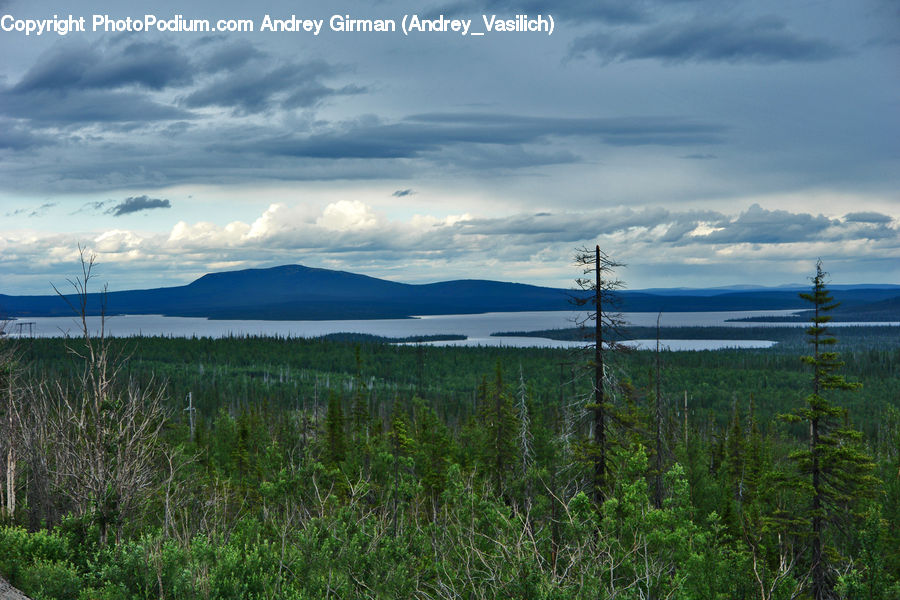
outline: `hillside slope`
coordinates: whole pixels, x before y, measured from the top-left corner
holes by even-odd
[[[401,318],[415,315],[458,314],[507,311],[570,310],[572,295],[582,292],[517,283],[483,280],[459,280],[425,284],[405,284],[348,272],[293,265],[265,269],[251,269],[207,274],[184,286],[111,292],[104,299],[98,294],[91,294],[87,304],[88,314],[153,314],[220,319],[310,320]],[[622,291],[617,294],[617,310],[636,312],[675,312],[802,309],[807,307],[794,290],[756,288],[736,291],[686,290]],[[72,315],[75,298],[55,296],[12,296],[0,294],[0,318],[17,317],[65,316]],[[881,315],[897,312],[900,286],[861,287],[841,290],[838,294],[848,317],[862,310]]]

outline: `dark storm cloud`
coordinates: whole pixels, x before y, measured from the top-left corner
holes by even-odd
[[[865,240],[869,241],[886,240],[893,241],[896,245],[900,246],[900,230],[895,229],[885,224],[875,224],[868,223],[864,224],[853,224],[848,227],[839,227],[830,238],[836,241],[847,240]]]
[[[16,151],[20,151],[53,144],[55,141],[53,137],[36,133],[27,128],[20,125],[7,122],[0,122],[0,149]]]
[[[742,243],[763,244],[786,244],[821,241],[836,242],[850,240],[900,240],[900,232],[887,226],[885,222],[846,223],[807,213],[794,213],[782,210],[766,210],[755,204],[736,217],[729,217],[720,212],[708,210],[689,210],[675,211],[662,208],[626,209],[592,212],[574,212],[521,214],[498,218],[477,218],[460,221],[447,228],[457,235],[505,239],[507,243],[564,243],[638,231],[645,242],[665,245],[670,248],[694,245],[724,245]],[[707,234],[692,234],[700,224],[716,230]]]
[[[717,125],[674,118],[651,117],[641,118],[577,118],[533,117],[497,114],[436,113],[411,116],[397,123],[373,122],[369,119],[345,124],[341,128],[304,137],[282,136],[257,143],[257,149],[267,154],[301,157],[330,158],[411,158],[457,144],[515,145],[532,143],[554,137],[595,137],[610,145],[631,146],[651,144],[666,145],[719,144],[724,128]]]
[[[661,237],[659,241],[665,243],[674,243],[683,239],[691,232],[696,229],[698,222],[689,220],[674,223],[669,226],[666,231]]]
[[[136,197],[129,197],[108,209],[105,212],[114,216],[121,216],[145,210],[160,208],[171,208],[171,202],[167,199],[156,199],[144,195]]]
[[[661,241],[674,241],[694,229],[700,221],[717,223],[726,220],[726,216],[714,211],[671,211],[661,208],[649,208],[641,210],[624,209],[615,211],[576,213],[551,213],[521,214],[508,217],[472,219],[458,222],[453,227],[462,234],[475,235],[503,236],[508,235],[521,236],[525,239],[545,243],[568,242],[593,238],[637,229],[652,230],[658,227],[668,228]]]
[[[121,39],[104,50],[99,47],[73,43],[60,44],[39,59],[14,86],[0,90],[0,111],[7,116],[39,122],[58,124],[132,122],[148,122],[191,117],[190,112],[153,100],[144,92],[190,83],[191,77],[190,63],[177,47],[163,43],[125,42]]]
[[[489,13],[493,12],[502,13],[504,18],[508,14],[551,15],[556,19],[571,21],[594,21],[612,24],[634,23],[646,20],[647,14],[643,2],[637,1],[622,2],[621,0],[574,0],[562,3],[551,0],[526,0],[518,2],[511,0],[486,0],[482,2],[474,1],[465,1],[448,4],[432,11],[425,16],[434,18],[441,14],[450,15],[461,15],[479,12]]]
[[[55,124],[149,122],[174,119],[189,120],[197,116],[187,109],[215,106],[231,108],[237,113],[249,114],[264,111],[276,106],[285,109],[312,107],[328,97],[363,93],[365,89],[355,84],[334,88],[322,82],[344,70],[324,61],[292,62],[273,67],[262,60],[269,56],[247,41],[229,42],[208,41],[187,49],[165,43],[136,42],[119,36],[106,45],[62,42],[39,58],[16,84],[6,87],[0,86],[0,114],[15,118]],[[169,89],[181,91],[181,106],[172,104],[170,99],[153,93]],[[20,136],[7,143],[20,145],[36,142]]]
[[[714,243],[788,243],[819,240],[829,228],[839,223],[821,215],[815,216],[805,213],[793,213],[783,210],[770,211],[761,207],[757,204],[753,204],[735,220],[729,223],[723,228],[703,236],[695,236],[693,240]]]
[[[52,91],[62,92],[91,89],[114,89],[132,85],[157,90],[170,86],[189,83],[193,77],[190,62],[180,49],[170,44],[141,42],[132,42],[113,46],[102,52],[98,47],[70,43],[59,45],[39,59],[10,91],[13,95]]]
[[[887,224],[892,222],[892,217],[876,212],[855,212],[853,213],[849,213],[844,216],[844,220],[847,222],[881,224]]]
[[[7,116],[39,122],[60,124],[110,122],[147,122],[176,119],[189,119],[193,116],[190,112],[174,107],[156,102],[139,93],[90,90],[77,93],[62,93],[51,91],[16,93],[0,90],[0,109]]]
[[[412,189],[406,188],[408,189],[397,190],[392,193],[392,196],[399,198],[411,196],[417,193]]]
[[[290,133],[269,123],[216,124],[198,114],[188,122],[174,119],[193,115],[134,96],[132,102],[119,102],[125,92],[81,92],[54,111],[52,102],[38,103],[39,95],[30,103],[11,107],[26,116],[32,110],[32,125],[46,117],[46,125],[101,121],[102,129],[68,134],[72,143],[43,150],[46,159],[36,164],[22,155],[20,162],[0,162],[0,173],[28,171],[28,186],[72,190],[157,186],[192,181],[208,181],[212,173],[221,182],[238,182],[256,178],[286,180],[366,178],[408,178],[418,166],[443,172],[507,171],[551,165],[579,163],[590,155],[580,144],[630,146],[653,144],[688,146],[698,143],[705,145],[722,141],[725,128],[714,123],[673,117],[595,118],[534,117],[498,114],[438,113],[415,115],[390,123],[373,116],[335,123],[317,121],[295,122]],[[11,183],[24,186],[24,178],[10,178]],[[78,154],[68,154],[68,148],[77,144]],[[417,159],[420,165],[410,164],[409,159]]]
[[[268,55],[261,51],[249,42],[244,40],[223,44],[213,44],[211,38],[209,42],[213,47],[210,53],[200,61],[201,68],[207,73],[217,73],[223,71],[233,71],[243,66],[252,60],[264,58]]]
[[[837,46],[826,40],[804,37],[789,30],[783,20],[775,17],[763,17],[749,22],[719,21],[695,21],[661,24],[644,30],[639,34],[628,37],[602,32],[578,38],[572,44],[571,53],[576,56],[593,53],[607,60],[616,61],[643,59],[659,59],[665,62],[718,62],[741,63],[811,62],[828,60],[844,54]]]
[[[644,117],[590,118],[537,117],[501,114],[477,113],[473,114],[449,113],[430,113],[410,116],[407,120],[411,123],[463,131],[465,135],[496,137],[497,142],[490,139],[474,140],[489,143],[515,143],[519,141],[531,141],[547,136],[580,136],[599,137],[609,144],[626,146],[647,144],[678,145],[701,143],[719,143],[725,128],[716,124],[673,117],[648,116]]]
[[[337,67],[323,61],[310,61],[305,63],[293,63],[280,66],[273,69],[260,68],[256,65],[219,77],[186,96],[183,100],[184,105],[194,108],[208,106],[230,107],[242,113],[255,113],[264,111],[276,105],[286,109],[310,107],[331,96],[356,94],[364,92],[363,88],[351,85],[336,89],[327,86],[321,81],[338,73]]]
[[[863,211],[845,214],[843,221],[832,233],[833,238],[837,240],[848,239],[883,240],[894,240],[900,245],[900,229],[891,226],[894,219],[890,216],[875,211]]]

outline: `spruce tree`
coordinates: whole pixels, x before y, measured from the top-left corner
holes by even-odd
[[[803,486],[810,497],[809,528],[811,592],[814,600],[829,600],[838,597],[833,589],[835,582],[826,547],[826,531],[829,525],[838,525],[852,517],[854,509],[862,498],[871,494],[876,481],[873,475],[874,464],[861,448],[861,434],[847,425],[847,410],[833,404],[826,395],[834,391],[859,389],[861,384],[848,381],[838,372],[843,365],[837,352],[832,349],[837,342],[826,326],[833,319],[829,313],[838,306],[826,287],[822,263],[818,260],[811,293],[801,293],[800,297],[812,304],[813,314],[807,334],[814,353],[802,357],[802,362],[812,368],[811,394],[806,397],[805,405],[786,417],[787,421],[809,423],[808,448],[792,454],[802,476],[807,479]]]
[[[415,437],[416,435],[414,458],[416,469],[424,490],[433,505],[444,490],[446,472],[450,462],[449,458],[452,448],[452,437],[446,425],[442,422],[433,408],[420,398],[413,398]]]
[[[352,420],[353,434],[358,446],[362,446],[368,442],[370,419],[367,391],[364,387],[362,372],[362,361],[360,344],[356,344],[354,349],[356,369],[355,377],[352,381],[354,393],[352,412]]]
[[[498,360],[495,367],[495,379],[493,385],[489,385],[479,410],[483,434],[481,456],[484,466],[493,479],[496,493],[503,494],[505,490],[505,483],[511,469],[515,467],[517,452],[516,436],[519,429],[515,411],[507,389],[504,383],[500,361]]]
[[[330,466],[335,467],[345,460],[346,452],[346,443],[345,424],[341,399],[334,391],[329,393],[327,412],[325,423],[325,439],[326,443],[325,454],[326,463]]]
[[[591,414],[592,440],[584,446],[592,462],[593,480],[593,498],[597,506],[602,505],[607,493],[609,441],[607,431],[612,409],[606,391],[609,384],[606,363],[610,351],[621,348],[610,335],[621,329],[624,323],[620,315],[609,309],[617,302],[612,293],[625,285],[613,276],[615,269],[624,265],[613,260],[596,245],[594,249],[582,248],[576,252],[575,264],[583,268],[583,274],[589,277],[575,279],[579,289],[588,293],[575,296],[574,301],[577,306],[585,306],[591,309],[582,325],[591,322],[593,326],[592,343],[590,347],[593,351],[593,388],[590,401],[585,407]]]
[[[740,507],[744,501],[746,457],[746,440],[741,425],[741,415],[735,402],[732,418],[725,441],[725,465],[729,482],[730,492],[733,499]]]

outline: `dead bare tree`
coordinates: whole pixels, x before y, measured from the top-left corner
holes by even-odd
[[[797,551],[787,536],[778,535],[778,566],[767,565],[761,554],[760,540],[745,530],[744,537],[751,554],[753,574],[759,588],[760,600],[771,600],[777,597],[784,597],[795,600],[803,594],[810,576],[810,572],[802,573],[797,567],[797,562],[802,553]]]
[[[49,456],[47,471],[51,478],[62,484],[56,488],[76,515],[90,515],[98,525],[102,544],[106,543],[111,528],[118,539],[124,523],[160,484],[159,465],[163,461],[158,440],[167,415],[163,407],[165,387],[152,381],[143,389],[133,381],[125,381],[120,371],[128,357],[113,351],[105,327],[105,287],[99,298],[101,302],[99,331],[92,331],[88,319],[89,286],[93,277],[94,257],[80,248],[82,276],[69,282],[76,292],[71,298],[57,292],[75,311],[80,323],[80,341],[71,340],[67,348],[81,363],[81,370],[74,385],[44,382],[40,387],[41,402],[35,404],[42,413],[35,418],[46,425]]]
[[[8,323],[4,321],[0,323],[0,392],[3,396],[0,413],[0,451],[6,459],[4,484],[0,489],[0,517],[13,518],[16,510],[16,484],[18,455],[16,442],[19,430],[16,414],[16,403],[18,392],[15,380],[17,372],[15,354],[5,335]]]
[[[534,458],[533,439],[528,408],[528,389],[525,382],[524,373],[520,363],[520,375],[518,391],[516,397],[516,410],[519,421],[518,444],[522,460],[522,474],[524,478],[527,474],[528,469]]]
[[[580,324],[584,326],[591,324],[593,331],[591,348],[593,352],[593,399],[584,407],[592,413],[593,440],[588,452],[592,455],[594,481],[593,486],[593,498],[598,506],[604,501],[607,485],[607,422],[610,408],[605,394],[608,384],[607,367],[605,360],[606,354],[621,347],[610,334],[618,332],[625,325],[621,315],[616,311],[617,300],[612,294],[625,285],[614,276],[615,269],[625,266],[613,260],[596,245],[594,249],[580,248],[575,254],[575,264],[583,268],[583,275],[589,276],[576,279],[576,284],[580,290],[590,293],[574,296],[576,306],[592,307]]]

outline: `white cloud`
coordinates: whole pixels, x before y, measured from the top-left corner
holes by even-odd
[[[468,213],[460,215],[449,215],[442,218],[430,215],[425,215],[417,214],[412,216],[409,223],[413,229],[426,231],[436,227],[446,227],[472,220],[474,218]]]
[[[131,251],[141,246],[142,238],[133,232],[119,229],[104,232],[94,238],[92,248],[95,253],[114,254]]]
[[[360,201],[341,200],[326,206],[321,217],[315,221],[317,225],[326,229],[338,231],[355,231],[371,229],[379,225],[380,220],[371,207]]]
[[[232,222],[222,228],[211,222],[199,222],[192,225],[180,220],[173,228],[168,238],[168,245],[173,248],[182,247],[198,248],[207,247],[232,247],[240,245],[250,232],[251,227],[243,222]]]
[[[293,231],[307,224],[313,223],[318,214],[313,208],[305,204],[295,204],[289,205],[283,202],[277,202],[270,205],[261,216],[254,221],[246,235],[246,239],[267,239]]]
[[[796,283],[797,266],[819,257],[837,266],[847,255],[868,263],[862,270],[834,268],[836,279],[883,281],[899,274],[895,265],[900,257],[900,224],[894,216],[890,223],[822,221],[808,213],[770,212],[757,207],[727,215],[710,211],[634,210],[619,208],[577,212],[514,213],[501,217],[477,214],[445,215],[417,214],[391,219],[380,215],[370,204],[357,200],[336,200],[319,209],[305,203],[277,202],[269,205],[254,219],[220,225],[212,221],[178,222],[165,234],[113,228],[86,235],[12,231],[0,239],[7,264],[0,264],[0,275],[7,279],[20,274],[20,265],[27,264],[34,273],[45,273],[42,282],[63,280],[77,263],[77,244],[86,245],[106,268],[105,278],[120,289],[184,283],[207,271],[297,263],[335,268],[412,282],[474,277],[566,286],[576,274],[571,261],[575,247],[597,243],[630,267],[621,276],[633,287],[663,285],[704,285],[704,272],[725,283],[748,282],[750,277],[764,278],[753,283]],[[750,239],[730,232],[753,231],[745,221],[751,211],[760,223],[773,230],[779,221],[816,224],[817,235],[803,229]]]

